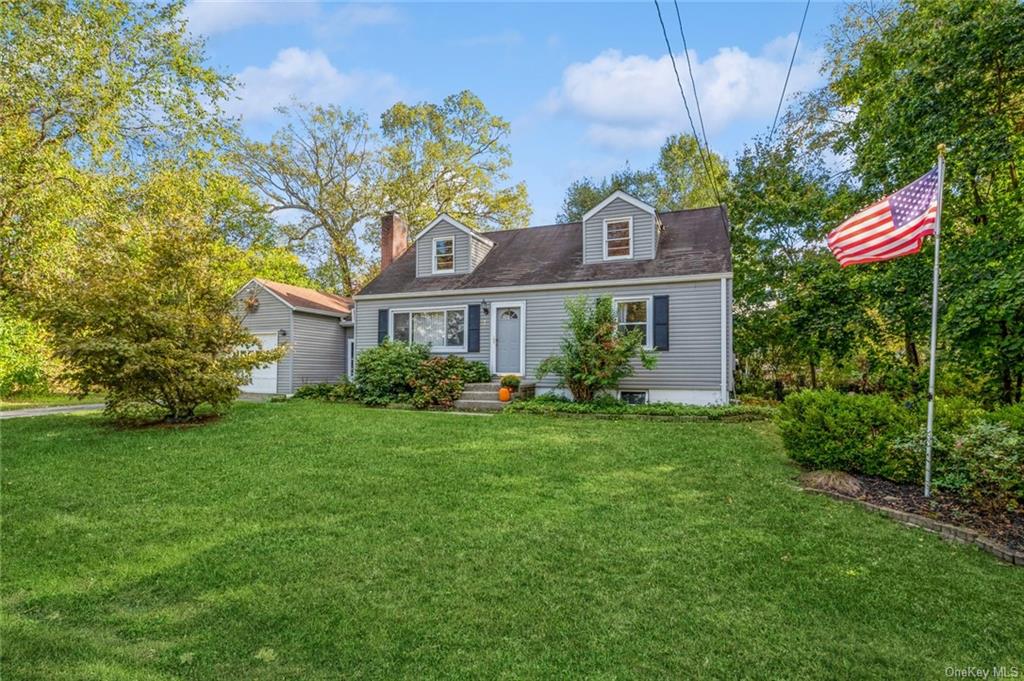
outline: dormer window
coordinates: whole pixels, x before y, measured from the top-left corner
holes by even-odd
[[[633,217],[604,219],[604,260],[632,258],[633,252]]]
[[[433,239],[433,267],[432,271],[434,274],[451,273],[455,271],[454,250],[454,237],[444,237]]]

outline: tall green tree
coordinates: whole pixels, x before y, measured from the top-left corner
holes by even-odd
[[[723,158],[712,152],[709,158],[692,135],[676,134],[666,139],[659,152],[658,159],[652,167],[644,169],[633,169],[628,166],[599,180],[587,177],[575,181],[568,186],[558,218],[560,222],[578,222],[585,213],[614,191],[621,190],[664,211],[703,207],[717,205],[729,186],[729,167]]]
[[[947,2],[906,2],[893,6],[853,5],[827,42],[826,87],[812,97],[806,115],[817,117],[820,139],[849,163],[868,194],[886,194],[922,174],[935,163],[937,144],[949,145],[943,223],[943,346],[962,371],[977,370],[988,377],[991,395],[1005,402],[1018,401],[1024,377],[1024,271],[1019,264],[1024,242],[1024,196],[1019,179],[1024,153],[1024,4],[1010,0],[958,0]],[[878,306],[881,311],[907,327],[907,334],[921,339],[927,325],[928,245],[923,255],[873,266],[889,298],[905,292],[908,305]]]
[[[299,218],[284,231],[292,243],[300,245],[320,238],[328,246],[329,262],[337,268],[343,294],[349,295],[356,291],[358,279],[368,263],[358,244],[359,229],[381,213],[380,154],[377,134],[369,127],[365,114],[344,110],[334,105],[324,106],[298,103],[278,109],[288,120],[266,143],[242,139],[236,146],[232,157],[234,166],[244,180],[259,191],[271,213],[290,211]]]
[[[507,229],[527,226],[531,213],[525,182],[509,184],[508,170],[513,162],[507,140],[512,126],[501,117],[490,113],[480,98],[468,90],[448,96],[440,103],[421,102],[413,105],[398,102],[381,116],[381,131],[385,145],[383,149],[383,194],[386,204],[406,216],[414,235],[439,213],[443,212],[468,225],[482,230]],[[376,237],[376,231],[371,229],[371,237]]]
[[[94,170],[144,165],[161,158],[184,157],[211,145],[228,131],[216,109],[231,85],[230,80],[205,65],[202,45],[188,36],[181,15],[183,1],[144,4],[120,0],[29,0],[5,3],[0,16],[0,284],[8,291],[21,285],[21,276],[35,268],[55,266],[74,240],[73,225],[77,215],[88,211],[88,204],[102,196],[103,188],[94,185]]]

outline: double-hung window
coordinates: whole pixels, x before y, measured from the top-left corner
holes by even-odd
[[[454,255],[454,237],[445,237],[433,239],[433,251],[432,270],[434,274],[454,272],[455,268]]]
[[[653,307],[651,297],[638,297],[636,298],[616,298],[614,301],[619,333],[626,333],[635,329],[641,332],[644,347],[648,349],[652,347],[652,336]]]
[[[604,220],[604,259],[609,260],[632,257],[632,246],[633,226],[632,217],[609,219]]]
[[[466,343],[466,307],[432,310],[398,311],[392,313],[392,339],[399,342],[426,344],[434,351],[465,351]]]

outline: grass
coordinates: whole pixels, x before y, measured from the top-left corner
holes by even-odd
[[[579,420],[516,414],[485,418],[296,401],[240,405],[223,421],[195,428],[114,431],[95,415],[68,415],[3,422],[3,490],[2,663],[4,679],[277,679],[501,677],[684,678],[944,678],[946,668],[1024,664],[1024,573],[974,548],[950,543],[834,500],[798,491],[770,424]]]
[[[101,404],[104,398],[102,394],[94,394],[91,393],[81,398],[72,395],[62,394],[16,395],[0,399],[0,411],[45,407],[85,404]]]

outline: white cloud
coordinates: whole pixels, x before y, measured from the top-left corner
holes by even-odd
[[[571,64],[564,70],[561,86],[540,104],[542,110],[576,114],[588,121],[587,137],[598,145],[621,150],[656,146],[670,133],[689,129],[669,55],[654,59],[644,55],[623,55],[619,50],[607,50],[588,62]],[[785,76],[795,35],[773,39],[756,57],[736,47],[723,48],[703,62],[692,49],[690,53],[705,126],[710,136],[737,121],[770,118],[774,113]],[[787,91],[790,95],[819,82],[818,69],[821,53],[798,54]],[[697,118],[684,55],[677,55],[676,60],[695,122]]]
[[[349,34],[360,27],[393,24],[401,20],[401,14],[391,5],[371,3],[352,3],[339,6],[336,10],[328,12],[316,1],[304,0],[191,0],[182,14],[187,19],[191,33],[209,36],[252,25],[312,24],[316,35],[322,39]]]
[[[226,32],[249,25],[300,23],[314,18],[318,12],[318,6],[312,2],[264,2],[221,0],[193,0],[186,7],[183,13],[184,18],[188,21],[189,29],[193,34],[212,35]]]
[[[332,13],[320,19],[315,29],[318,38],[322,40],[332,37],[348,35],[360,27],[388,25],[400,22],[403,17],[393,6],[382,4],[353,3],[344,5]]]
[[[232,101],[227,108],[230,113],[240,115],[249,120],[272,117],[276,106],[289,103],[292,98],[312,104],[343,104],[354,99],[361,105],[374,104],[387,106],[400,98],[401,91],[394,76],[386,73],[362,71],[343,72],[336,68],[321,50],[306,51],[296,46],[279,51],[272,63],[266,67],[249,66],[235,76],[240,82],[237,100]]]

